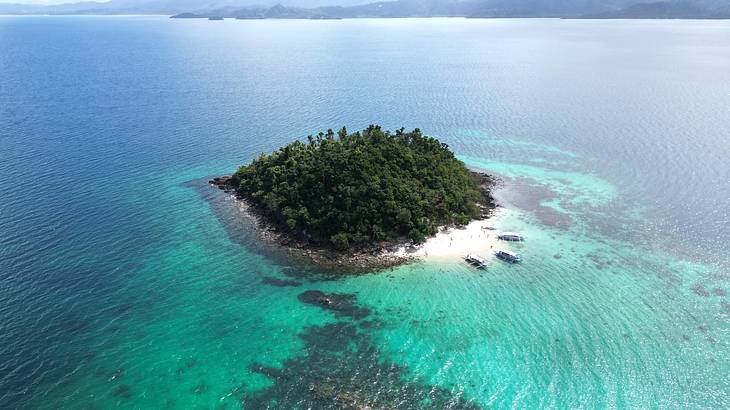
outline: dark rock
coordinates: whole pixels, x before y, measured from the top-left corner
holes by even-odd
[[[216,177],[209,181],[209,183],[223,190],[232,190],[235,188],[233,184],[233,180],[232,177],[228,176],[223,176],[221,177]]]
[[[364,320],[360,322],[359,321],[359,326],[363,329],[379,328],[383,326],[383,323],[379,321],[375,320]]]
[[[385,362],[377,349],[365,332],[358,332],[354,324],[346,322],[327,324],[326,326],[309,326],[300,336],[304,342],[305,354],[284,361],[282,370],[255,365],[252,370],[270,377],[273,383],[267,388],[241,397],[242,408],[283,408],[344,409],[478,409],[477,405],[464,399],[462,391],[455,391],[410,380],[407,372],[399,366]]]
[[[258,364],[253,364],[249,367],[252,372],[261,374],[273,379],[278,379],[284,376],[284,372],[280,369],[266,366]]]
[[[370,314],[369,308],[359,307],[355,304],[356,298],[355,294],[336,294],[338,293],[329,294],[316,290],[309,290],[300,294],[298,298],[301,302],[321,307],[326,310],[330,310],[338,317],[346,316],[355,319],[362,319]]]
[[[703,286],[699,284],[695,284],[691,289],[694,293],[700,296],[705,297],[706,297],[710,296],[710,294]]]

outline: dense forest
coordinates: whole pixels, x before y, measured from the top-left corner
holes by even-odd
[[[284,230],[311,243],[330,245],[339,251],[379,241],[390,241],[404,236],[418,243],[436,232],[438,227],[447,224],[464,224],[481,214],[481,203],[490,204],[489,194],[481,189],[482,179],[468,170],[453,154],[446,145],[431,137],[425,136],[417,129],[407,133],[403,128],[392,133],[372,125],[363,131],[350,134],[343,127],[336,135],[332,130],[309,137],[307,142],[296,141],[268,155],[263,154],[248,165],[243,166],[229,179],[240,195],[249,200]]]

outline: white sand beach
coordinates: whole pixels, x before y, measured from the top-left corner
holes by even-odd
[[[451,228],[443,229],[433,237],[429,238],[425,243],[414,248],[401,248],[395,253],[400,256],[408,255],[430,260],[457,260],[468,254],[476,254],[485,258],[489,259],[498,245],[497,230],[487,229],[495,226],[496,215],[488,219],[473,221],[463,228]]]

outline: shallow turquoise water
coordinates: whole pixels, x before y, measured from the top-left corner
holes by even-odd
[[[730,399],[728,268],[728,123],[730,56],[727,22],[608,22],[427,20],[315,22],[183,22],[154,17],[0,18],[0,398],[1,408],[182,408],[339,407],[352,398],[405,408],[496,407],[724,408]],[[376,121],[389,127],[416,126],[446,141],[469,166],[498,174],[505,180],[497,195],[504,206],[494,224],[526,234],[526,243],[507,245],[525,255],[523,265],[494,264],[481,274],[459,263],[417,264],[375,274],[334,279],[305,271],[260,246],[228,197],[207,186],[204,180],[296,137],[327,127],[361,127]],[[309,290],[355,295],[342,311],[327,311],[301,298]]]

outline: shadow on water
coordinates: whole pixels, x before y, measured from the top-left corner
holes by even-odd
[[[281,369],[254,364],[249,369],[272,380],[273,384],[262,391],[242,397],[241,404],[246,409],[272,408],[361,409],[374,408],[425,409],[477,409],[479,406],[463,398],[459,389],[451,390],[408,379],[406,370],[402,367],[386,362],[366,331],[376,326],[377,320],[364,320],[371,316],[371,311],[357,304],[356,296],[351,294],[330,294],[313,290],[299,294],[299,301],[332,312],[335,317],[346,320],[319,326],[308,326],[299,336],[304,343],[304,355],[286,360]]]
[[[280,267],[280,274],[294,280],[309,282],[341,279],[347,273],[323,270],[318,267],[302,256],[286,247],[273,243],[269,240],[264,238],[256,221],[243,211],[242,204],[229,194],[218,189],[208,183],[210,177],[186,182],[183,186],[196,190],[202,199],[208,203],[215,216],[220,222],[231,241],[236,243],[268,259]],[[299,286],[292,282],[281,282],[262,277],[264,284],[275,286]]]

